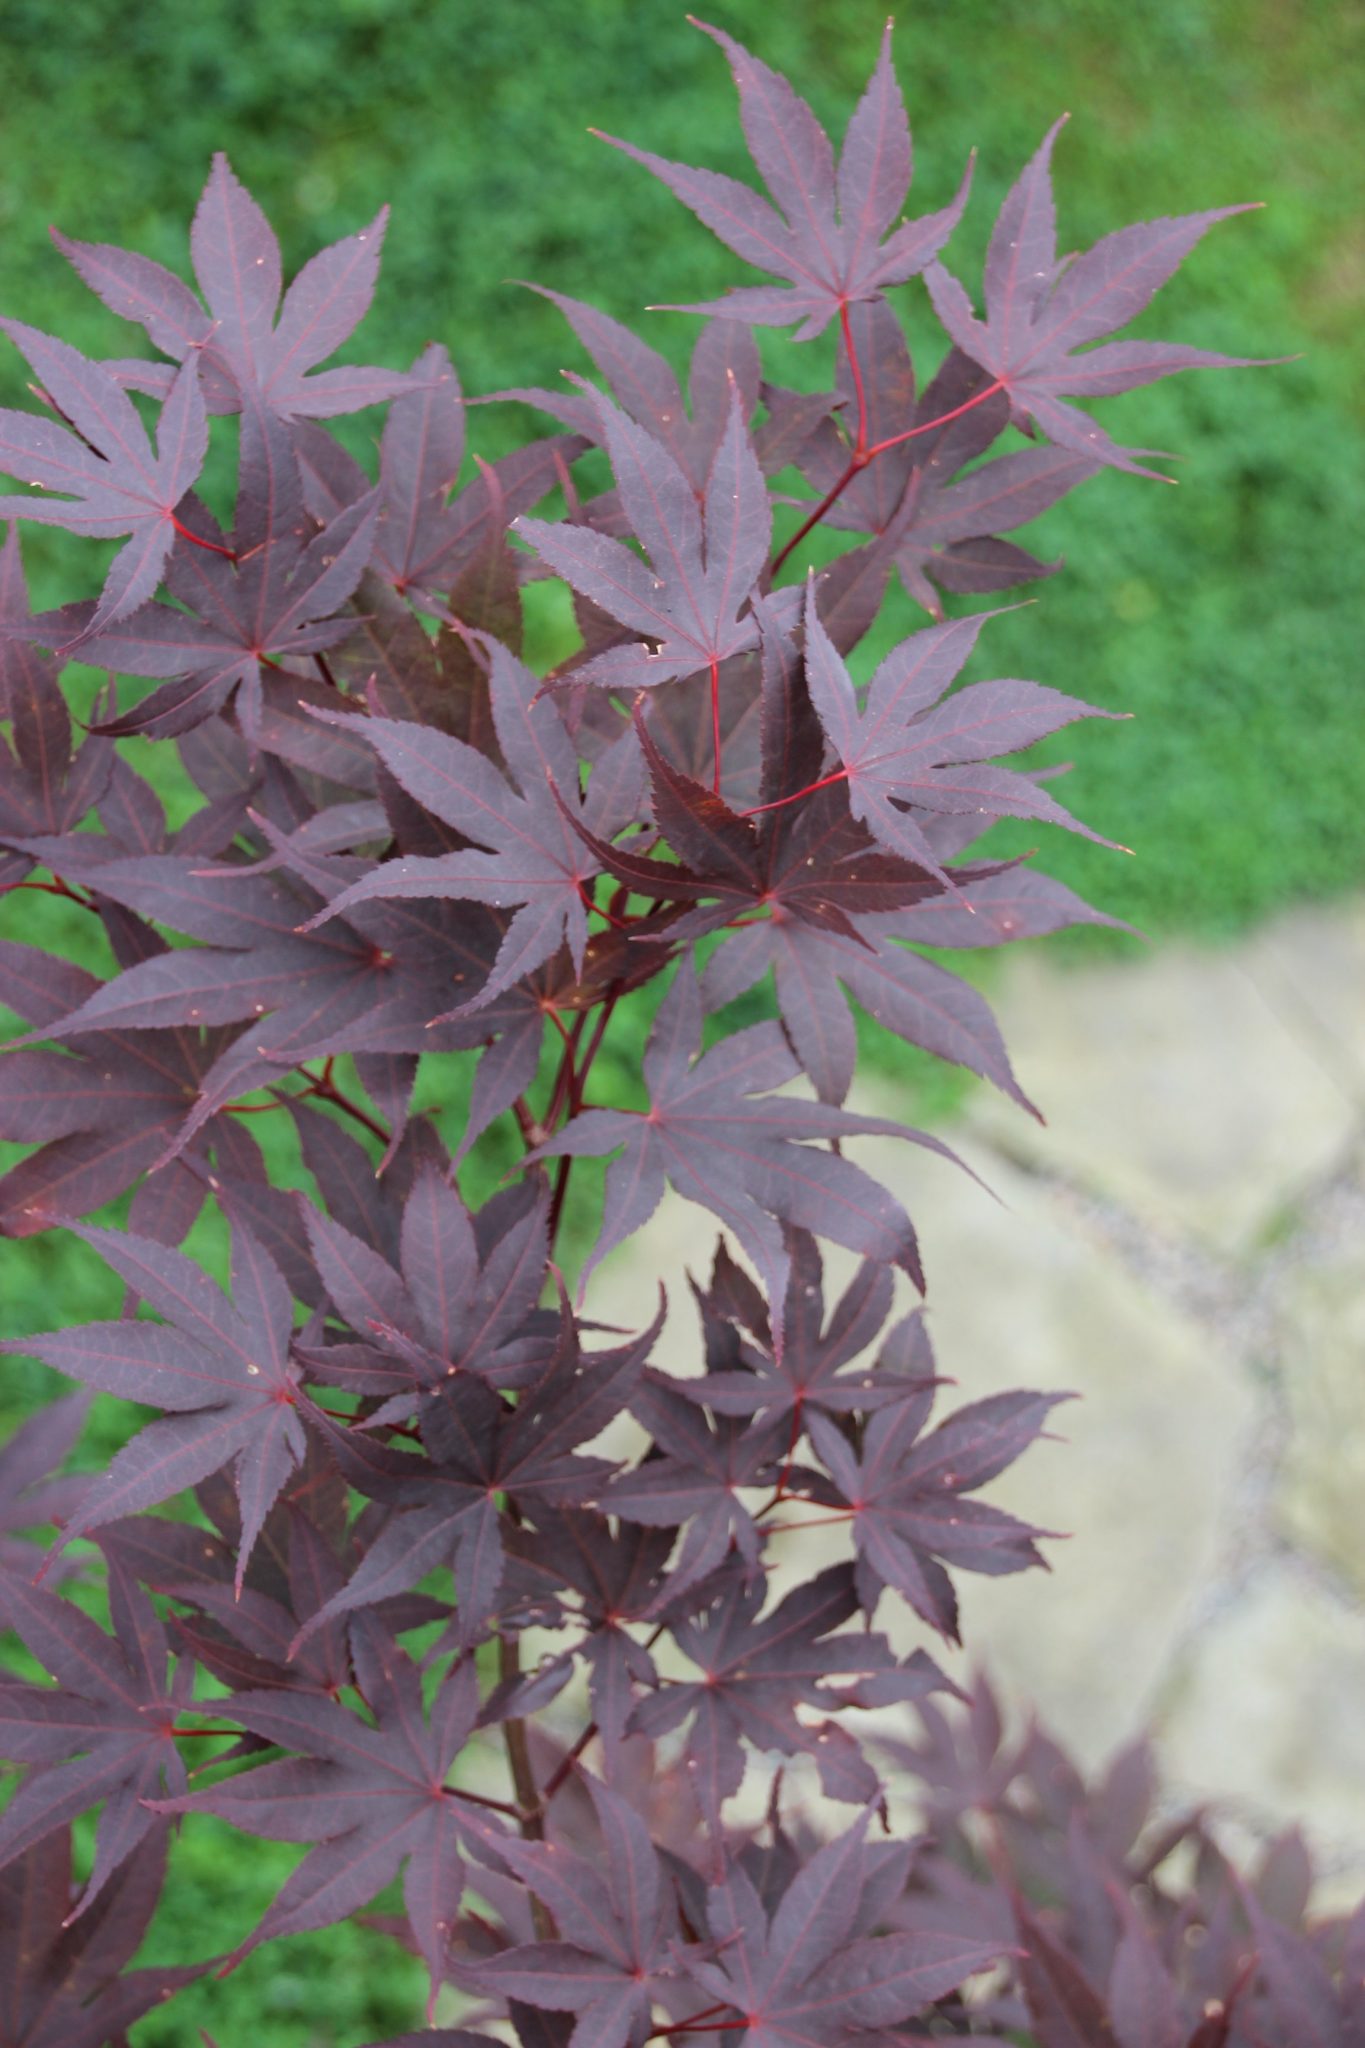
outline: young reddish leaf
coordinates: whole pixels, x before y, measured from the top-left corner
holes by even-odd
[[[635,724],[650,777],[653,818],[674,859],[649,859],[627,846],[611,846],[578,821],[576,828],[603,868],[639,895],[660,903],[697,906],[669,931],[674,942],[727,926],[746,913],[768,911],[776,924],[839,932],[860,944],[855,917],[916,903],[939,892],[922,868],[881,852],[866,829],[851,817],[845,792],[838,785],[819,788],[799,807],[778,801],[754,818],[734,811],[716,792],[675,768],[662,753],[639,715]],[[746,921],[745,934],[760,929]]]
[[[1032,520],[1099,469],[1100,463],[1072,450],[1046,446],[1004,456],[959,474],[985,452],[1009,421],[1005,394],[989,395],[989,373],[955,349],[916,402],[913,370],[899,320],[888,304],[875,302],[851,309],[850,330],[860,369],[854,384],[846,344],[840,347],[841,430],[827,417],[806,440],[797,457],[803,473],[821,499],[837,485],[848,469],[851,451],[847,436],[857,419],[865,420],[867,442],[872,448],[906,435],[860,469],[822,516],[829,527],[878,535],[883,545],[868,553],[884,573],[894,567],[910,595],[938,620],[944,616],[937,590],[978,595],[1056,572],[1059,563],[1047,564],[997,536]]]

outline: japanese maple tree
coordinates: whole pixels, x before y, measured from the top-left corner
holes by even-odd
[[[931,1284],[903,1201],[843,1148],[866,1133],[953,1153],[855,1096],[855,1004],[897,1037],[982,1076],[1035,1116],[983,996],[923,949],[975,949],[1107,919],[1032,864],[973,851],[1000,817],[1089,832],[1015,754],[1099,709],[1052,682],[958,679],[992,648],[991,613],[948,608],[1058,568],[1007,538],[1106,465],[1152,474],[1077,404],[1228,357],[1115,335],[1230,207],[1121,229],[1078,258],[1058,260],[1049,134],[1006,198],[990,240],[980,317],[950,265],[972,169],[946,208],[904,220],[912,143],[887,36],[838,152],[790,84],[718,29],[707,29],[733,70],[757,187],[620,142],[760,277],[703,306],[688,377],[617,320],[549,290],[601,381],[485,395],[555,422],[498,463],[466,459],[468,402],[442,344],[403,371],[329,366],[374,293],[385,217],[313,258],[287,288],[273,230],[224,157],[216,158],[189,236],[194,285],[136,252],[54,237],[82,280],[160,356],[95,361],[11,317],[0,323],[34,375],[35,411],[0,413],[0,518],[0,894],[0,999],[19,1022],[0,1061],[0,1231],[73,1231],[125,1286],[122,1316],[2,1343],[144,1413],[104,1471],[63,1476],[90,1408],[81,1390],[34,1416],[5,1451],[0,1613],[16,1644],[0,1688],[0,1747],[19,1780],[0,1817],[0,2030],[7,2048],[123,2043],[142,2012],[269,1942],[352,1918],[396,1886],[395,1933],[456,2017],[532,2048],[630,2048],[713,2033],[754,2048],[863,2048],[947,2038],[1167,2048],[1362,2043],[1365,1927],[1305,1928],[1292,1847],[1245,1883],[1203,1842],[1199,1882],[1183,1900],[1145,1883],[1141,1761],[1089,1789],[1041,1736],[1010,1752],[987,1692],[968,1702],[927,1645],[958,1643],[957,1574],[1038,1567],[1047,1537],[980,1495],[1043,1431],[1064,1389],[946,1396],[916,1299]],[[132,1968],[180,1832],[209,1814],[304,1854],[258,1925],[206,1930],[202,1952]],[[697,1351],[589,1313],[582,1285],[673,1188],[720,1227],[714,1259],[692,1275]],[[100,588],[34,614],[19,555],[24,521],[121,542]],[[522,589],[547,577],[569,586],[580,643],[546,674],[524,658]],[[613,1100],[599,1056],[653,984],[638,1088]],[[873,666],[862,647],[895,580],[927,617]],[[903,287],[943,324],[942,357],[916,370],[902,322]],[[765,375],[755,329],[812,344],[797,391]],[[74,655],[109,672],[77,743],[62,668]],[[789,1529],[830,1528],[822,1569],[776,1582]],[[888,1784],[922,1779],[929,1832],[913,1841],[892,1829]],[[230,1248],[222,1286],[181,1247],[206,1207]],[[386,406],[373,474],[327,423]],[[70,959],[44,920],[56,901],[90,938]],[[173,831],[155,784],[199,797]],[[404,2036],[476,2048],[494,2037],[461,2028]]]

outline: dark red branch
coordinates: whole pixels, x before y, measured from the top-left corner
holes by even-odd
[[[770,575],[775,576],[793,551],[821,521],[857,475],[880,454],[909,440],[944,426],[980,404],[1005,386],[998,379],[961,405],[942,415],[861,450],[855,448],[844,471],[787,543],[779,550],[771,565]]]
[[[387,1148],[392,1138],[388,1128],[336,1085],[332,1077],[333,1059],[329,1058],[325,1061],[322,1076],[313,1076],[306,1067],[299,1070],[307,1076],[310,1085],[302,1093],[300,1099],[311,1097],[331,1103],[356,1121]]]
[[[50,894],[68,900],[89,911],[97,911],[98,906],[92,899],[74,889],[58,876],[49,882],[23,881],[12,885],[0,892],[0,895],[7,895],[23,889]]]

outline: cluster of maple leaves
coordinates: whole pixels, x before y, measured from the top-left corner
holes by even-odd
[[[1223,210],[1122,230],[1074,261],[1057,261],[1047,139],[1006,199],[987,254],[984,322],[938,258],[967,201],[903,224],[910,136],[886,45],[838,156],[787,83],[713,30],[735,73],[748,145],[770,193],[630,149],[743,259],[776,280],[705,307],[688,382],[618,322],[552,293],[606,385],[506,393],[562,427],[460,483],[466,406],[444,349],[429,346],[409,372],[319,367],[351,333],[373,293],[385,219],[314,258],[284,292],[276,238],[223,157],[216,160],[190,236],[198,292],[141,255],[56,239],[85,282],[171,360],[99,362],[10,319],[42,410],[0,413],[1,516],[123,541],[97,599],[31,615],[13,526],[0,559],[0,889],[27,909],[45,892],[84,908],[113,962],[103,980],[26,937],[0,939],[0,999],[28,1025],[0,1063],[0,1137],[27,1150],[0,1180],[4,1233],[73,1230],[127,1286],[123,1318],[5,1343],[154,1414],[100,1474],[47,1481],[79,1440],[87,1394],[42,1411],[7,1453],[6,1529],[57,1525],[53,1551],[4,1536],[0,1615],[56,1683],[0,1682],[0,1747],[24,1773],[0,1820],[0,2025],[15,2047],[99,2048],[182,1984],[272,1938],[346,1919],[402,1876],[404,1941],[532,2048],[619,2048],[713,2032],[763,2048],[846,2048],[941,2037],[1201,2048],[1266,2041],[1266,2016],[1310,2014],[1322,2048],[1365,2039],[1349,1961],[1223,1872],[1212,1904],[1132,1905],[1133,1788],[1117,1831],[1041,1739],[1003,1765],[989,1696],[977,1694],[964,1751],[931,1696],[958,1691],[933,1660],[873,1627],[899,1604],[949,1643],[959,1635],[953,1569],[1003,1575],[1041,1563],[1040,1533],[977,1496],[1041,1431],[1058,1395],[1010,1392],[933,1415],[940,1384],[920,1312],[897,1304],[896,1269],[924,1288],[914,1229],[898,1198],[841,1151],[859,1133],[940,1142],[846,1105],[856,1063],[852,1000],[895,1034],[989,1078],[1031,1112],[982,997],[918,949],[978,947],[1103,919],[1028,863],[961,858],[1001,816],[1079,827],[1036,774],[998,762],[1096,708],[1018,678],[953,687],[987,620],[943,617],[942,596],[1001,590],[1054,569],[1004,538],[1103,466],[1141,467],[1071,403],[1225,358],[1149,342],[1094,343],[1134,316]],[[611,1156],[594,1263],[649,1219],[669,1183],[728,1230],[697,1299],[701,1371],[576,1313],[553,1259],[575,1158]],[[169,1828],[206,1811],[308,1853],[234,1954],[127,1974],[162,1884]],[[773,1809],[758,1830],[729,1808],[757,1754],[805,1760],[845,1821],[820,1841]],[[588,1099],[590,1074],[619,1003],[665,975],[635,1110]],[[839,325],[834,386],[812,394],[764,380],[753,327]],[[582,647],[547,678],[521,660],[521,585],[545,575],[571,587]],[[412,1105],[419,1060],[472,1062],[467,1123],[455,1155]],[[886,290],[922,275],[951,346],[922,392]],[[896,576],[933,622],[890,651],[862,690],[846,666]],[[203,802],[177,831],[116,741],[169,739]],[[457,1182],[468,1148],[509,1117],[524,1143],[521,1174],[472,1211]],[[794,1511],[837,1528],[845,1555],[779,1595],[768,1584]],[[230,526],[197,493],[214,418],[236,418],[238,487]],[[273,1184],[249,1120],[271,1110],[293,1127],[309,1194]],[[933,1841],[883,1835],[890,1770],[930,1785]],[[232,1226],[226,1292],[178,1248],[207,1200]],[[387,404],[376,482],[321,421]],[[73,655],[111,675],[78,747],[59,674]],[[772,972],[777,1016],[735,1030],[706,1024]],[[804,581],[794,554],[815,525],[865,537]],[[106,1572],[108,1628],[76,1601],[94,1549]],[[820,1239],[856,1254],[854,1276],[828,1303]],[[92,1863],[72,1887],[70,1827],[98,1807]],[[919,1710],[930,1748],[886,1746],[886,1715]],[[578,1738],[551,1737],[539,1712],[578,1689]],[[1039,1876],[1094,1910],[1033,1912]],[[81,1221],[132,1190],[126,1230]],[[1190,1924],[1211,1935],[1195,1969],[1179,1944]],[[1032,444],[981,460],[1011,424]],[[506,1773],[471,1783],[501,1743]]]

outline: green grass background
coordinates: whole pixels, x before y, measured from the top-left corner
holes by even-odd
[[[1069,558],[1032,607],[995,623],[973,673],[1023,673],[1136,717],[1063,736],[1039,758],[1078,760],[1065,800],[1098,829],[1137,848],[1134,860],[1052,833],[1045,860],[1083,893],[1152,933],[1228,937],[1277,906],[1358,888],[1365,865],[1365,754],[1360,707],[1365,446],[1360,335],[1365,268],[1357,157],[1365,106],[1359,10],[1299,0],[960,0],[906,11],[895,44],[917,138],[916,211],[945,202],[969,147],[981,150],[974,199],[949,261],[973,287],[998,198],[1058,111],[1074,114],[1056,158],[1064,248],[1140,217],[1260,198],[1267,209],[1218,228],[1138,329],[1245,355],[1296,356],[1278,368],[1190,377],[1109,404],[1103,417],[1121,439],[1182,454],[1176,491],[1111,473],[1093,482],[1034,529],[1040,551]],[[0,131],[0,311],[62,334],[92,354],[128,353],[139,339],[87,294],[47,241],[46,226],[139,249],[184,271],[187,225],[213,150],[224,147],[277,226],[290,268],[391,201],[394,209],[379,296],[352,357],[402,366],[432,337],[448,343],[469,393],[552,378],[583,360],[554,310],[505,280],[528,277],[602,305],[682,361],[696,322],[641,310],[650,301],[708,296],[749,275],[656,182],[586,134],[590,123],[669,154],[749,176],[724,61],[673,6],[650,0],[272,0],[149,0],[132,10],[101,0],[0,0],[5,91]],[[347,2048],[419,2021],[419,1972],[380,1936],[348,1928],[280,1943],[132,2030],[138,2048],[172,2048],[206,2023],[223,2048]],[[827,122],[841,128],[874,58],[883,0],[731,0],[717,18],[791,76]],[[252,1924],[295,1856],[210,1823],[187,1831],[149,1953],[175,1957],[227,1948]],[[107,1274],[78,1248],[49,1238],[0,1248],[0,1321],[7,1334],[116,1310]],[[87,594],[91,566],[77,548],[35,530],[29,559],[44,602]],[[512,407],[472,415],[473,445],[493,455],[542,424]],[[0,1414],[12,1420],[56,1385],[42,1367],[9,1363]],[[895,1061],[919,1115],[948,1099],[928,1061]],[[792,382],[823,374],[827,342],[797,353],[778,337],[768,358]],[[56,935],[31,894],[0,906],[5,936]],[[625,1085],[647,1021],[626,1016],[608,1084]],[[89,1455],[123,1437],[132,1414],[106,1404]],[[24,405],[23,367],[5,351],[0,402]],[[891,601],[881,645],[920,622],[908,601]],[[915,285],[900,295],[914,336],[930,335]],[[1053,949],[1064,955],[1133,943],[1084,934]],[[219,1233],[203,1227],[190,1248],[220,1266]],[[279,1173],[307,1184],[280,1140]],[[548,655],[554,616],[536,622]]]

